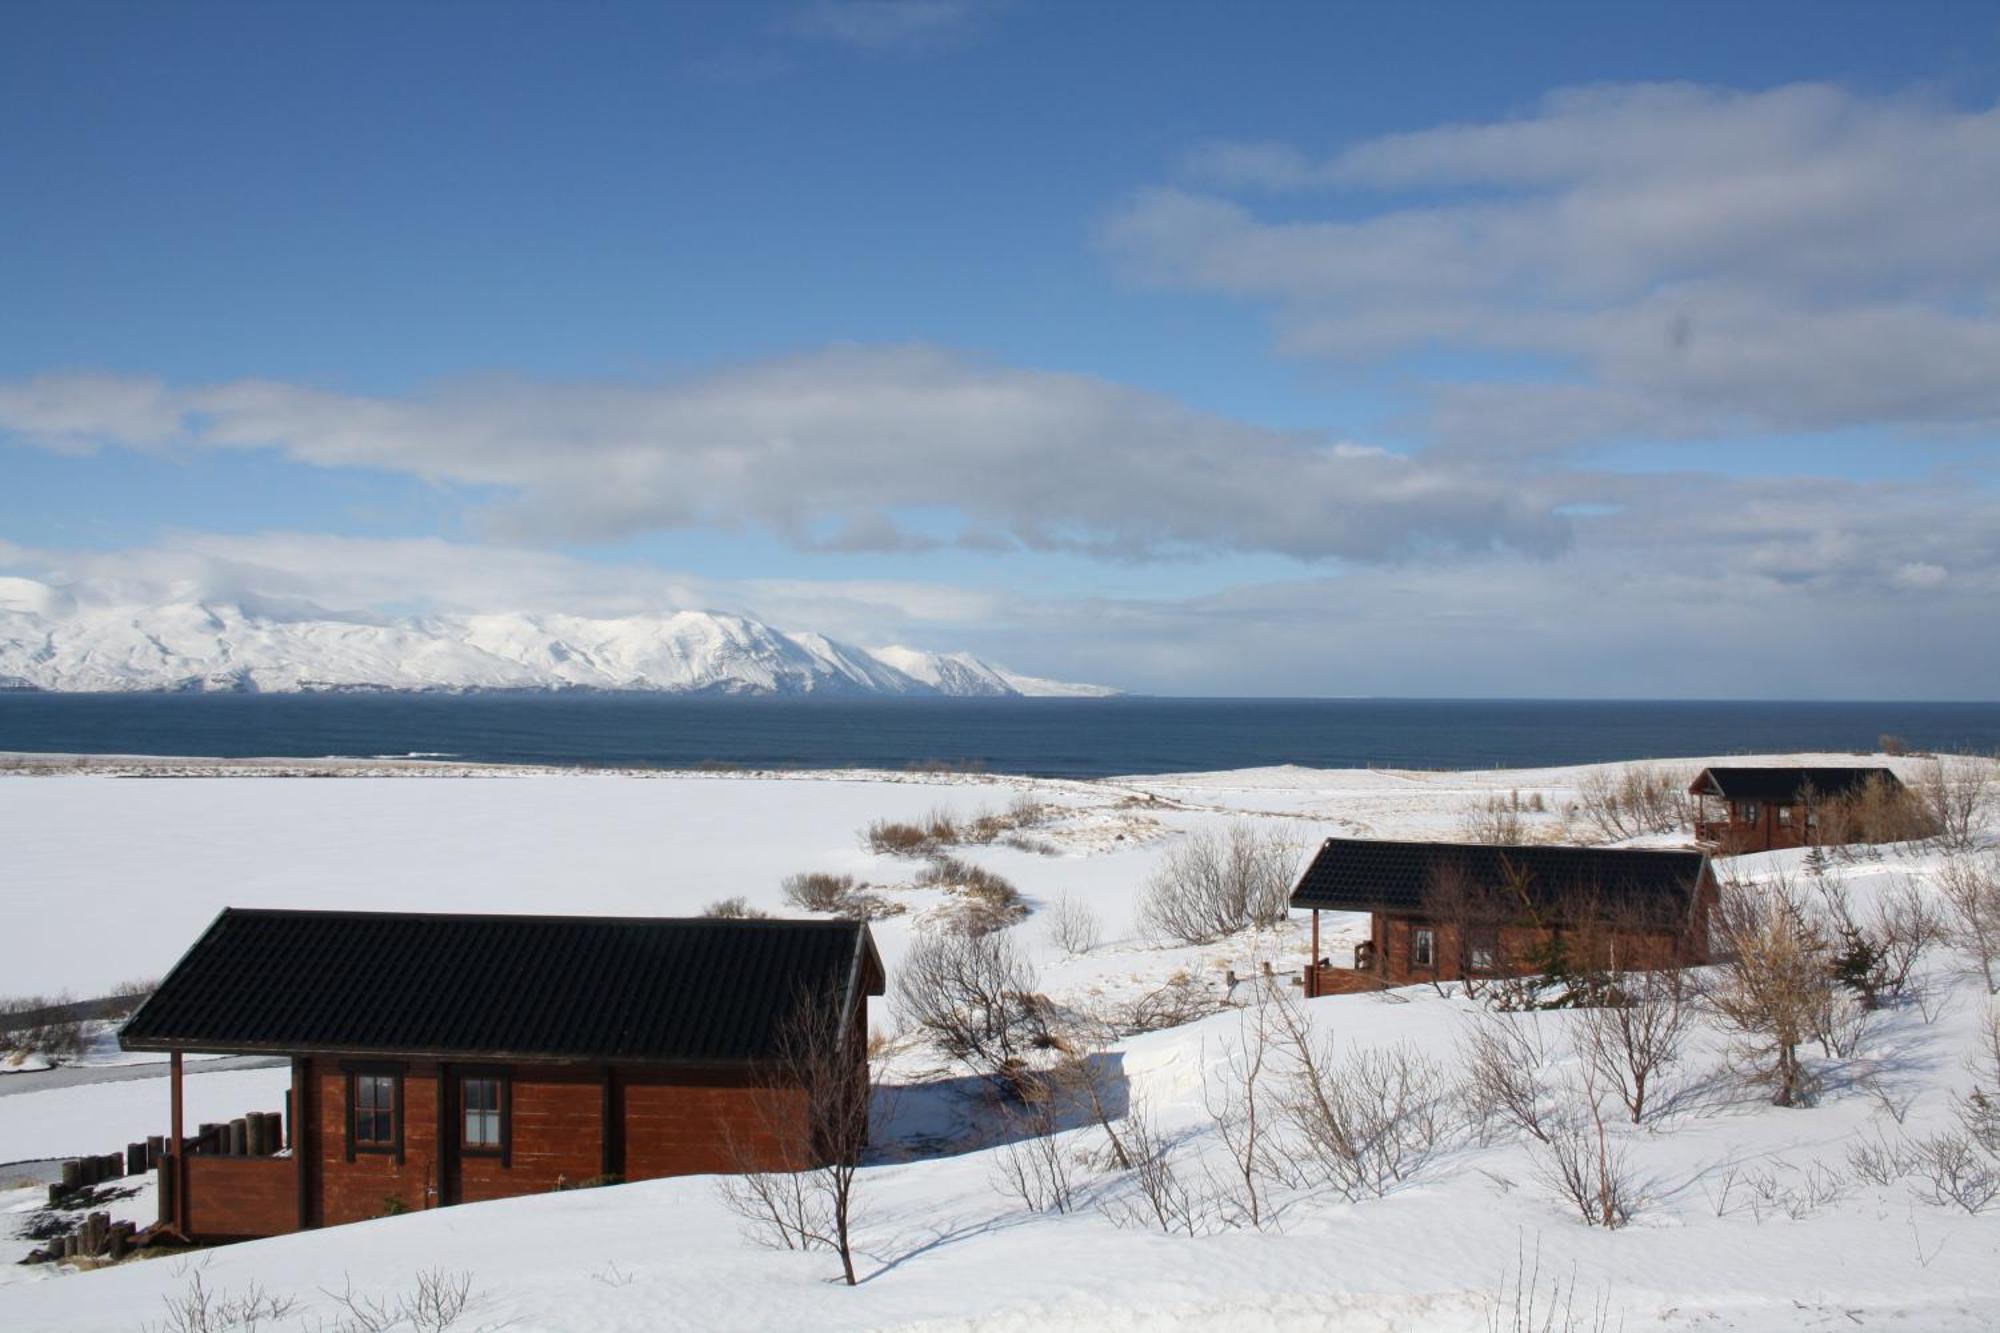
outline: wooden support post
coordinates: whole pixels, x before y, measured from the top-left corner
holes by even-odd
[[[183,1085],[183,1055],[176,1047],[170,1053],[170,1092],[171,1114],[174,1230],[185,1240],[188,1233],[188,1207]]]
[[[1319,962],[1321,954],[1320,937],[1320,909],[1313,909],[1311,913],[1311,957],[1309,961],[1305,989],[1305,993],[1308,998],[1316,997],[1319,979]]]

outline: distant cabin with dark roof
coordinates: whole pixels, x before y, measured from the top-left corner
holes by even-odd
[[[1513,846],[1331,838],[1323,844],[1291,892],[1291,906],[1312,912],[1312,962],[1304,974],[1308,997],[1421,982],[1532,974],[1555,939],[1592,964],[1621,969],[1649,969],[1702,963],[1708,959],[1708,919],[1718,891],[1708,857],[1699,851],[1526,845]],[[1324,957],[1320,947],[1320,913],[1368,913],[1370,938],[1356,946],[1351,961]]]
[[[804,1104],[774,1076],[787,1035],[804,1011],[830,1024],[841,1058],[857,1062],[865,1087],[866,997],[884,994],[884,973],[866,923],[850,922],[277,911],[225,909],[120,1032],[124,1049],[169,1053],[171,1131],[160,1154],[161,1227],[195,1242],[256,1237],[585,1183],[750,1169],[798,1169],[812,1165],[809,1132],[791,1132]],[[292,1077],[280,1136],[275,1115],[189,1131],[183,1120],[182,1056],[195,1053],[289,1056]]]
[[[1696,839],[1729,855],[1791,848],[1822,843],[1824,803],[1853,799],[1874,782],[1900,795],[1904,787],[1888,767],[1737,767],[1720,766],[1703,769],[1688,788],[1696,803]]]

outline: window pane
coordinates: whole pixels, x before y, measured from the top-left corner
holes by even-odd
[[[392,1143],[394,1138],[393,1117],[395,1082],[393,1075],[358,1075],[355,1081],[355,1133],[358,1142],[377,1144]]]
[[[497,1148],[500,1144],[500,1080],[492,1078],[472,1078],[463,1081],[464,1129],[463,1143],[468,1147]]]

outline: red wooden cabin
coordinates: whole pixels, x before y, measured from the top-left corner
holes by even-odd
[[[1324,843],[1292,891],[1290,904],[1312,912],[1312,962],[1304,974],[1308,997],[1411,983],[1534,973],[1545,946],[1558,935],[1604,953],[1591,964],[1634,970],[1694,964],[1708,959],[1708,918],[1718,891],[1707,855],[1694,851],[1527,845],[1510,846],[1332,838]],[[1371,935],[1341,964],[1321,955],[1319,918],[1322,911],[1368,913]]]
[[[1712,767],[1703,770],[1688,788],[1697,802],[1696,839],[1731,855],[1819,844],[1821,840],[1820,802],[1850,798],[1874,781],[1900,793],[1902,784],[1888,767]]]
[[[883,971],[865,922],[455,915],[243,910],[225,909],[120,1033],[125,1049],[170,1053],[172,1135],[161,1164],[162,1225],[188,1240],[237,1240],[578,1184],[706,1172],[807,1167],[809,1134],[787,1132],[804,1103],[772,1077],[785,1034],[806,1004],[837,1024],[843,1048],[865,1073],[866,996],[883,994]],[[292,1064],[284,1151],[259,1157],[189,1138],[182,1116],[182,1057],[186,1052],[284,1055]]]

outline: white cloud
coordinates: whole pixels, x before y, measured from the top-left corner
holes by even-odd
[[[977,35],[1006,5],[1006,0],[815,0],[792,11],[783,27],[794,36],[827,42],[870,53],[914,54],[960,45]]]
[[[1128,272],[1142,280],[1231,295],[1270,306],[1282,345],[1295,354],[1353,363],[1430,347],[1510,358],[1507,382],[1448,384],[1438,403],[1438,436],[1459,450],[1561,448],[1608,438],[1713,436],[1739,430],[1811,431],[1868,424],[1978,434],[2000,425],[2000,313],[2000,226],[2000,108],[1962,110],[1924,99],[1868,98],[1817,84],[1746,93],[1683,85],[1637,85],[1559,91],[1520,117],[1377,137],[1318,158],[1289,144],[1207,143],[1183,162],[1188,185],[1145,190],[1106,222],[1104,241]],[[1283,211],[1264,214],[1239,195],[1293,191]],[[1522,380],[1522,358],[1542,373]]]
[[[1429,552],[1509,548],[1548,553],[1566,545],[1569,525],[1554,510],[1577,495],[1460,461],[1408,457],[1303,431],[1279,431],[1196,411],[1175,400],[1092,377],[979,365],[926,347],[848,347],[668,383],[540,383],[513,379],[454,385],[409,398],[367,398],[260,380],[178,390],[102,376],[52,377],[0,387],[0,437],[65,448],[87,443],[208,450],[270,449],[310,466],[384,469],[471,489],[481,497],[488,531],[508,538],[597,540],[668,528],[756,526],[803,547],[860,550],[918,549],[941,539],[911,513],[957,515],[959,529],[942,539],[985,548],[1009,545],[1124,560],[1236,551],[1372,560]]]

